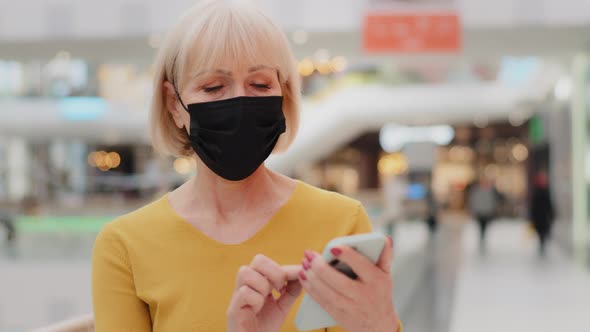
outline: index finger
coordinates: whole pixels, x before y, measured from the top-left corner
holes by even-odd
[[[301,265],[285,265],[281,267],[287,274],[287,280],[289,281],[293,281],[298,280],[298,275],[300,270],[301,272],[302,268]]]
[[[276,290],[282,289],[287,281],[288,278],[287,273],[279,264],[267,257],[260,254],[256,255],[250,266],[256,271],[265,277],[266,277]]]

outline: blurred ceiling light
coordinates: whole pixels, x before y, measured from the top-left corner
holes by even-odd
[[[320,74],[325,75],[331,74],[332,72],[332,67],[330,62],[322,62],[316,64],[316,68]]]
[[[453,140],[455,134],[453,127],[446,125],[417,127],[411,127],[401,126],[394,124],[387,124],[381,129],[379,137],[381,148],[387,152],[396,152],[403,148],[404,145],[408,143],[425,142],[432,142],[442,146],[447,145]]]
[[[400,153],[393,153],[381,157],[378,163],[378,169],[379,173],[383,176],[391,176],[405,174],[408,170],[408,163],[406,158],[404,154]]]
[[[298,67],[299,74],[304,77],[306,77],[312,75],[314,71],[314,65],[313,61],[309,58],[305,58],[299,62]]]
[[[108,154],[107,155],[104,159],[104,165],[110,169],[113,168],[113,162]]]
[[[155,49],[159,48],[162,42],[162,35],[158,33],[153,33],[149,38],[149,46]]]
[[[480,116],[476,116],[474,120],[474,125],[478,128],[482,129],[487,127],[489,125],[489,121],[487,117],[484,115],[478,115]]]
[[[331,62],[330,67],[331,65],[331,70],[336,73],[345,71],[347,69],[348,63],[347,59],[345,57],[341,56],[337,56],[332,59]]]
[[[523,161],[527,160],[529,153],[527,147],[523,144],[520,143],[515,145],[512,148],[512,155],[515,160],[519,162],[523,162]]]
[[[298,45],[302,45],[308,42],[309,37],[307,32],[303,30],[297,30],[293,32],[292,37],[293,42]]]
[[[89,165],[97,168],[105,172],[111,169],[117,168],[121,162],[121,158],[119,154],[115,152],[108,153],[105,151],[99,151],[97,152],[92,152],[88,154],[87,160]]]
[[[173,166],[174,170],[178,173],[184,175],[189,174],[192,170],[192,165],[189,159],[185,158],[178,158],[174,161]]]
[[[519,112],[513,112],[509,114],[509,121],[512,126],[517,127],[523,125],[526,120],[525,116]]]
[[[564,77],[560,79],[557,81],[554,92],[556,99],[560,101],[567,101],[571,96],[573,88],[573,84],[570,78],[568,77]]]
[[[104,151],[98,151],[95,155],[94,164],[100,169],[107,167],[106,162],[107,153]]]
[[[118,167],[120,165],[121,159],[119,154],[115,152],[111,152],[109,153],[108,153],[106,158],[107,162],[107,165],[109,165],[109,167],[113,169]]]

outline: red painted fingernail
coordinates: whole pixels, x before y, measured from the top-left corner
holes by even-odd
[[[310,265],[307,260],[303,260],[302,263],[303,269],[305,270],[309,270],[311,266]]]
[[[310,263],[312,262],[315,256],[311,251],[307,250],[305,250],[304,254],[307,259]]]
[[[302,271],[299,272],[299,276],[302,280],[306,281],[304,280],[307,280],[307,277],[306,277],[304,272]]]
[[[331,251],[332,255],[337,256],[339,256],[342,252],[343,251],[339,248],[333,248],[329,251]]]

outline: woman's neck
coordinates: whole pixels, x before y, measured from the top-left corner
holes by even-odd
[[[292,187],[292,180],[270,171],[263,165],[244,181],[228,181],[221,178],[208,169],[199,169],[197,175],[191,179],[176,191],[175,199],[183,213],[192,219],[202,217],[209,220],[214,220],[218,223],[230,223],[235,220],[242,220],[246,216],[259,213],[264,214],[266,209],[273,210],[277,202],[285,201],[289,196],[290,190],[285,190],[286,187]]]

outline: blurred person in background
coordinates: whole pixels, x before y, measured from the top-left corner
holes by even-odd
[[[303,288],[333,317],[339,326],[326,331],[401,331],[393,300],[393,283],[391,275],[392,247],[391,238],[376,266],[351,248],[345,246],[334,248],[332,253],[352,268],[360,278],[353,280],[329,266],[318,252],[334,237],[370,232],[372,228],[366,211],[359,202],[335,193],[324,191],[274,172],[265,167],[264,162],[271,153],[285,151],[297,134],[300,84],[295,60],[284,34],[267,16],[245,1],[204,0],[185,12],[168,34],[159,51],[154,68],[155,80],[151,110],[152,138],[157,150],[173,155],[196,158],[197,174],[175,190],[143,208],[125,215],[106,225],[97,237],[93,257],[93,297],[96,331],[295,331],[294,319]]]
[[[15,223],[14,218],[15,220],[14,214],[11,213],[7,210],[0,210],[0,223],[5,229],[5,235],[6,243],[10,244],[15,242],[16,237],[16,232]]]
[[[485,249],[485,242],[486,232],[491,221],[495,218],[499,201],[499,194],[494,185],[494,182],[486,176],[481,175],[477,181],[468,188],[468,205],[471,213],[478,223],[480,232],[480,248],[483,252]]]
[[[5,235],[6,243],[10,244],[15,243],[17,235],[16,222],[18,216],[20,215],[35,216],[39,214],[40,206],[39,200],[33,196],[29,195],[24,197],[18,202],[17,202],[13,208],[0,208],[0,223],[5,229],[6,237]]]
[[[425,184],[425,191],[426,189],[425,198],[427,211],[426,216],[426,221],[430,234],[430,235],[434,235],[437,229],[438,225],[438,207],[434,193],[432,187],[432,183],[430,179],[432,177],[428,177],[428,178]]]
[[[555,215],[554,206],[550,194],[548,177],[546,171],[542,169],[543,170],[538,171],[533,178],[533,184],[529,209],[529,216],[539,239],[539,252],[541,256],[545,256],[546,243],[550,236],[553,222]]]

